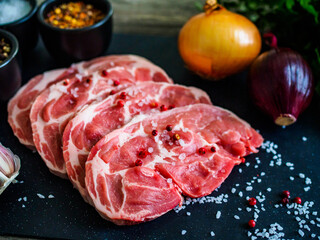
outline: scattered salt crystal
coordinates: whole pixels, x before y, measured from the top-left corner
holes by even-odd
[[[292,181],[294,181],[294,177],[290,176],[289,179]]]
[[[23,203],[22,208],[25,208],[25,205]]]
[[[236,191],[235,187],[234,189],[233,187],[231,190],[231,194],[232,192],[234,194]]]
[[[301,178],[305,178],[305,174],[301,173],[299,173],[299,177]]]
[[[310,190],[310,187],[308,186],[309,187],[305,187],[304,190],[306,192]]]
[[[242,169],[240,167],[238,171],[240,172],[238,173],[242,173]]]
[[[23,198],[19,198],[18,201],[20,202],[22,199]]]
[[[185,235],[187,231],[186,230],[182,230],[181,233],[183,235]]]
[[[257,179],[257,182],[260,183],[261,183],[262,180],[261,179]]]
[[[271,188],[267,188],[267,191],[270,192],[271,192],[272,189]]]
[[[307,139],[304,135],[302,138],[302,141],[307,141]]]
[[[253,187],[251,186],[247,186],[246,189],[246,191],[252,191]]]
[[[168,178],[167,181],[170,185],[172,183],[172,179],[170,178]]]
[[[221,216],[221,211],[217,211],[216,215],[216,219],[219,219]]]
[[[260,176],[261,174],[261,176],[265,176],[265,172],[261,172]]]
[[[216,235],[215,234],[212,230],[210,233],[210,234],[212,237]]]
[[[312,215],[317,216],[317,211],[313,211],[312,214]]]
[[[234,215],[234,218],[238,220],[241,218],[237,215]]]
[[[45,197],[45,196],[39,193],[37,193],[37,196],[42,199],[46,198]]]
[[[247,162],[244,164],[248,167],[251,165],[249,164],[251,163]]]
[[[287,211],[287,214],[290,215],[292,213],[289,211]]]
[[[238,211],[242,211],[242,208],[238,208]]]
[[[191,216],[191,213],[190,212],[186,212],[187,216]]]
[[[249,207],[246,208],[247,212],[251,212],[252,209]]]
[[[27,200],[27,197],[23,197],[23,199],[26,203]]]
[[[299,228],[298,232],[301,237],[305,236],[304,235],[304,232],[300,229]]]
[[[55,198],[51,193],[48,197],[49,199],[54,198]]]
[[[312,184],[312,182],[310,178],[306,177],[305,182],[305,184],[310,185],[308,184]]]
[[[238,197],[243,197],[243,194],[241,190],[238,194],[240,196]]]
[[[149,147],[148,150],[149,153],[152,153],[153,152],[153,148],[151,147]]]

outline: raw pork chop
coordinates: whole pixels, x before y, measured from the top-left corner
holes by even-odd
[[[31,125],[29,117],[30,110],[33,103],[37,96],[45,89],[49,87],[49,86],[67,78],[71,78],[75,76],[75,74],[89,74],[100,69],[105,69],[117,66],[124,66],[129,65],[133,62],[141,61],[143,64],[145,63],[158,72],[154,76],[154,81],[163,81],[162,78],[167,76],[160,68],[156,69],[157,68],[146,60],[140,57],[132,55],[111,55],[108,56],[96,58],[87,62],[81,62],[73,65],[67,69],[59,69],[46,72],[35,77],[22,87],[10,101],[8,105],[8,121],[14,133],[21,143],[30,148],[34,148]],[[137,76],[145,74],[148,74],[148,68],[143,67],[139,70],[137,70]]]
[[[39,75],[33,78],[17,92],[15,96],[9,101],[8,106],[8,121],[15,135],[19,140],[23,144],[30,148],[34,148],[31,125],[29,117],[30,110],[33,103],[35,99],[43,90],[49,86],[66,78],[74,76],[78,72],[73,67],[68,69],[61,69],[49,71]]]
[[[117,224],[133,224],[151,220],[165,213],[175,207],[181,200],[178,193],[194,198],[208,195],[224,181],[235,165],[240,163],[242,157],[252,152],[257,152],[256,148],[260,146],[263,140],[261,136],[245,122],[232,113],[220,108],[205,104],[196,104],[177,108],[159,114],[149,115],[139,115],[122,128],[116,130],[105,136],[92,148],[86,163],[86,174],[85,181],[88,192],[94,206],[101,215]],[[152,133],[153,129],[159,131],[155,137]]]
[[[113,95],[98,103],[94,103],[83,109],[69,122],[65,129],[63,136],[63,156],[66,163],[66,167],[69,179],[79,191],[85,200],[89,201],[85,187],[84,176],[85,178],[85,163],[88,155],[92,147],[105,135],[129,122],[137,114],[155,113],[159,112],[162,105],[168,108],[177,107],[198,103],[202,103],[211,104],[209,96],[203,91],[196,88],[164,83],[144,82],[133,86],[120,93]],[[123,101],[124,106],[120,107],[117,105],[118,101]]]
[[[168,77],[164,71],[147,60],[140,57],[132,57],[131,55],[123,65],[113,64],[102,70],[100,67],[86,76],[77,75],[73,78],[63,80],[42,92],[36,99],[31,109],[30,118],[32,126],[33,138],[36,148],[50,170],[55,174],[62,177],[66,177],[66,171],[62,151],[62,134],[65,127],[69,120],[85,105],[97,100],[101,100],[108,96],[112,90],[117,91],[134,84],[137,82],[148,81],[155,81],[172,82],[172,80]]]

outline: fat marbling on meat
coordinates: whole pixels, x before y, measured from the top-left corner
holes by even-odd
[[[51,172],[61,177],[66,177],[66,170],[62,152],[62,135],[65,127],[69,120],[84,106],[92,102],[101,100],[108,96],[112,90],[117,91],[140,82],[146,81],[165,82],[171,83],[172,81],[163,70],[149,61],[141,57],[135,56],[120,55],[106,65],[101,63],[96,67],[92,67],[90,72],[86,71],[87,75],[76,74],[73,78],[68,78],[51,86],[45,90],[35,99],[30,112],[30,117],[34,143],[38,152]],[[96,64],[91,65],[96,66]]]
[[[86,171],[85,182],[91,201],[100,215],[120,225],[141,223],[158,217],[172,209],[181,202],[181,194],[194,198],[208,195],[222,183],[230,173],[233,167],[241,162],[241,158],[253,152],[257,152],[257,148],[262,144],[263,138],[245,122],[232,113],[221,108],[205,104],[195,104],[152,115],[139,115],[122,128],[115,130],[101,139],[91,150],[86,163]],[[158,131],[157,137],[152,134],[153,129]]]
[[[131,55],[111,55],[109,56],[99,57],[86,62],[82,62],[73,64],[68,68],[49,71],[38,75],[33,78],[26,84],[22,87],[19,90],[15,95],[8,103],[8,121],[15,135],[19,140],[23,144],[30,148],[34,149],[35,148],[32,135],[32,130],[29,116],[32,105],[37,96],[50,86],[67,78],[72,78],[76,75],[74,74],[87,75],[98,70],[112,68],[116,66],[121,66],[123,67],[131,65],[131,63],[139,60],[148,64],[151,64],[141,57]],[[158,74],[154,75],[154,80],[162,81],[163,75],[165,76],[164,72],[159,70]],[[142,68],[137,75],[137,78],[144,74],[147,74],[147,68]]]
[[[161,105],[170,108],[179,107],[199,103],[211,104],[209,96],[203,91],[197,88],[165,83],[143,82],[128,88],[123,91],[111,96],[100,102],[94,103],[83,109],[68,123],[64,131],[63,138],[63,156],[66,163],[66,169],[70,180],[87,202],[91,200],[88,198],[84,180],[85,176],[85,163],[88,155],[92,147],[105,135],[129,122],[135,116],[139,114],[153,114],[161,111]],[[117,101],[123,101],[124,105],[119,107]]]

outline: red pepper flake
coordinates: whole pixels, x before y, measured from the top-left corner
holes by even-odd
[[[121,92],[119,98],[125,100],[127,95],[126,94],[125,92]]]
[[[110,95],[113,95],[117,92],[115,90],[111,90],[110,93]]]
[[[176,133],[176,134],[173,135],[173,139],[175,140],[179,140],[180,139],[180,135]]]
[[[166,106],[165,105],[161,105],[160,108],[161,111],[165,111],[168,110]]]
[[[142,162],[143,164],[142,160],[139,159],[135,161],[135,166],[142,166]]]
[[[153,136],[157,136],[158,135],[158,131],[157,130],[153,130],[152,133]]]
[[[297,204],[301,204],[302,202],[301,198],[300,197],[296,197],[296,199],[295,197],[293,201]]]
[[[282,196],[286,198],[289,198],[290,196],[290,192],[286,190],[282,192]]]
[[[119,107],[123,107],[125,104],[126,103],[122,100],[118,100],[120,101],[117,101],[117,106]]]
[[[240,158],[241,162],[241,163],[245,163],[245,161],[246,163],[245,158]]]
[[[250,206],[252,206],[256,205],[257,201],[256,199],[252,197],[252,198],[249,199],[248,202]]]
[[[171,104],[173,105],[169,105],[168,109],[171,109],[175,108],[175,105]]]
[[[283,198],[281,201],[281,202],[283,205],[287,205],[289,203],[289,199],[287,198]]]
[[[146,150],[142,150],[138,152],[138,157],[140,158],[144,158],[148,155],[147,154]]]
[[[101,75],[104,77],[108,76],[108,74],[107,70],[102,70]]]
[[[210,148],[211,152],[216,152],[216,151],[215,147],[212,147]]]
[[[69,79],[65,79],[63,82],[63,85],[67,86],[69,83],[70,82]]]
[[[157,108],[158,107],[158,103],[157,102],[153,102],[149,104],[151,108]]]
[[[248,225],[250,228],[254,228],[256,226],[256,222],[253,220],[249,220]]]
[[[198,149],[198,153],[201,155],[204,155],[206,153],[206,149],[202,147]]]
[[[114,86],[116,86],[120,85],[120,81],[118,80],[114,80]]]

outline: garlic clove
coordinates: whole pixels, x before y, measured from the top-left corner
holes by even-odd
[[[20,158],[16,155],[8,148],[4,147],[0,142],[0,195],[7,187],[16,177],[19,173],[20,167]]]

